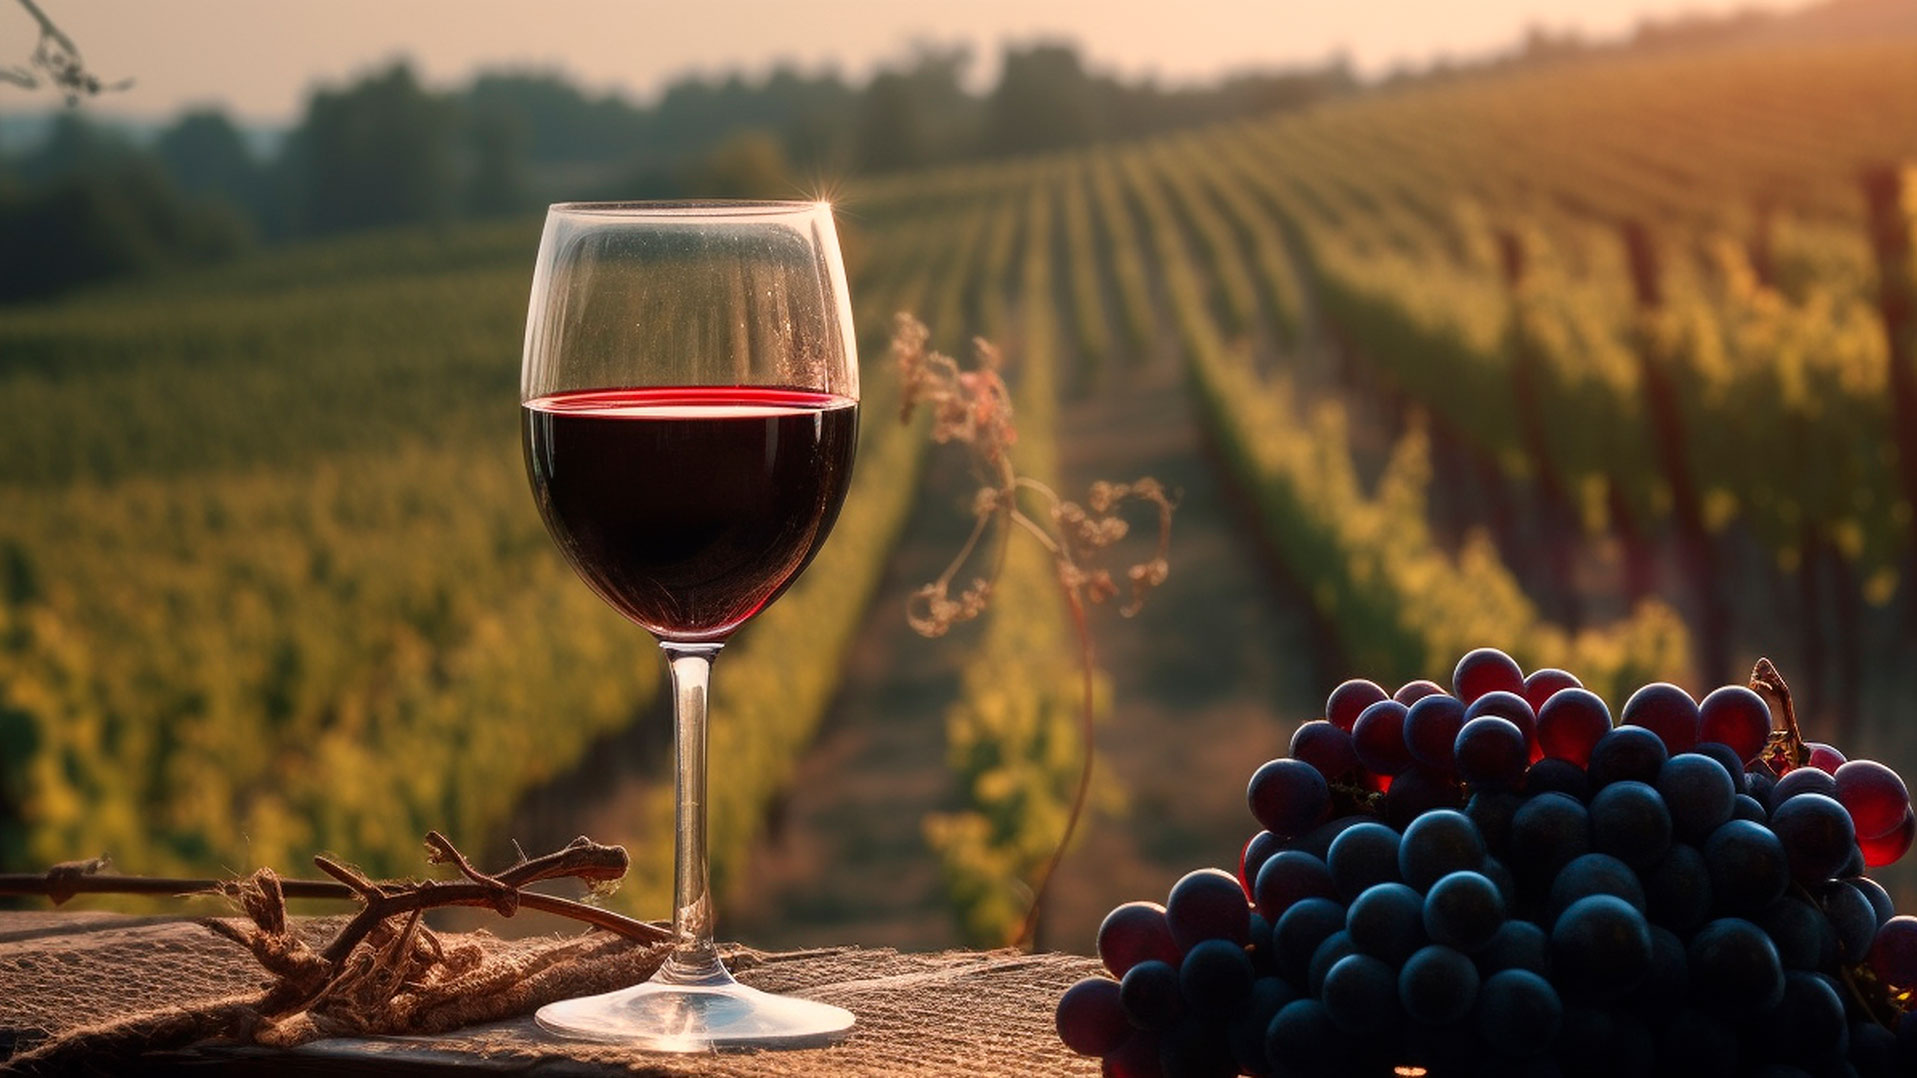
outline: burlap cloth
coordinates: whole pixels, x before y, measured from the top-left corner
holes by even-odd
[[[857,1014],[858,1026],[847,1041],[830,1047],[798,1051],[682,1056],[638,1052],[628,1047],[555,1039],[541,1033],[528,1017],[476,1026],[429,1038],[334,1038],[291,1049],[284,1062],[328,1063],[376,1070],[383,1060],[402,1066],[438,1064],[545,1073],[601,1070],[661,1076],[905,1075],[1096,1075],[1098,1063],[1069,1054],[1053,1032],[1053,1005],[1065,987],[1098,968],[1092,959],[1056,954],[1030,956],[1006,952],[917,954],[859,947],[774,954],[734,948],[727,955],[740,980],[766,990],[797,994],[842,1005]],[[70,1031],[168,1007],[195,1006],[258,991],[264,975],[246,950],[190,922],[115,917],[0,913],[0,1059]],[[457,937],[501,954],[553,946],[552,940],[507,941],[476,933]],[[198,1057],[252,1058],[268,1050],[215,1045],[194,1050]],[[314,941],[323,938],[327,924],[307,925]]]

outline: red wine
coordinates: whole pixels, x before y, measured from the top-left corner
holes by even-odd
[[[661,639],[686,642],[722,640],[778,596],[816,554],[838,513],[849,483],[857,435],[857,402],[831,394],[755,387],[619,388],[573,392],[527,401],[522,410],[526,467],[547,528],[580,575],[611,605]]]

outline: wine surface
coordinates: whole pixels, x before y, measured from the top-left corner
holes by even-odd
[[[578,573],[613,607],[661,639],[686,642],[722,640],[782,593],[821,546],[839,511],[849,483],[857,435],[857,401],[834,395],[783,388],[703,387],[581,390],[527,401],[522,408],[524,453],[536,500],[549,531]]]

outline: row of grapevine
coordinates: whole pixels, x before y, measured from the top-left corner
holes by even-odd
[[[982,633],[961,674],[960,696],[946,716],[949,763],[959,782],[960,808],[926,818],[926,836],[940,858],[947,891],[964,937],[979,945],[1000,945],[1014,937],[1031,899],[1029,887],[1063,835],[1083,757],[1078,718],[1082,702],[1076,652],[1059,593],[1059,577],[1049,555],[1026,535],[1009,533]],[[1054,434],[1058,329],[1051,303],[1055,172],[1036,174],[1022,206],[1025,239],[1019,257],[1017,314],[1006,311],[1004,291],[992,290],[984,323],[995,336],[1012,344],[1018,436],[1015,453],[1019,473],[1049,480],[1058,467]],[[1008,202],[1007,217],[1022,208]]]
[[[1140,203],[1150,220],[1148,234],[1202,413],[1224,456],[1253,499],[1267,539],[1307,590],[1355,667],[1400,680],[1430,676],[1485,639],[1512,640],[1532,665],[1559,664],[1589,673],[1594,687],[1608,694],[1650,678],[1674,675],[1688,667],[1687,635],[1677,615],[1659,603],[1645,603],[1624,623],[1571,634],[1545,622],[1483,537],[1472,539],[1455,557],[1445,552],[1428,530],[1425,500],[1430,474],[1427,440],[1416,428],[1397,445],[1374,493],[1366,493],[1353,465],[1344,410],[1328,400],[1305,412],[1285,376],[1260,379],[1242,349],[1234,349],[1212,318],[1204,280],[1157,181],[1140,163],[1132,165]]]
[[[595,744],[647,712],[663,668],[644,637],[578,583],[550,546],[528,496],[510,420],[526,271],[537,232],[522,223],[479,234],[363,238],[262,256],[250,267],[0,315],[0,459],[0,795],[0,863],[21,867],[110,850],[127,870],[187,874],[266,863],[295,869],[313,851],[334,850],[381,874],[413,870],[421,833],[435,826],[468,843],[498,835],[526,792],[559,779]],[[883,370],[865,380],[868,415],[855,491],[818,566],[719,665],[717,870],[728,872],[815,725],[916,485],[919,435],[887,421],[897,397]],[[955,309],[969,233],[928,213],[910,260],[883,253],[859,280],[860,326],[881,332],[896,305]],[[636,900],[659,899],[671,849],[655,828],[638,856]]]

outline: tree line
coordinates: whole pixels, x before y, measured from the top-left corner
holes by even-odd
[[[524,213],[559,198],[795,197],[820,180],[1054,149],[1310,104],[1357,88],[1356,75],[1338,58],[1313,67],[1230,76],[1202,87],[1168,88],[1149,80],[1127,81],[1089,68],[1072,44],[1006,46],[997,83],[982,94],[965,88],[972,55],[965,47],[923,46],[862,82],[780,66],[761,76],[686,77],[671,83],[650,106],[587,92],[555,73],[492,71],[451,92],[427,87],[404,60],[310,94],[301,117],[270,154],[257,153],[240,127],[218,108],[184,112],[145,145],[73,108],[60,113],[39,145],[0,160],[0,301],[50,297],[88,283],[224,259],[257,244],[403,225],[431,225]]]

